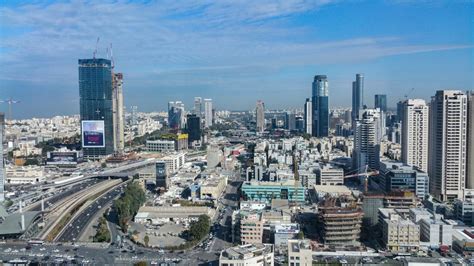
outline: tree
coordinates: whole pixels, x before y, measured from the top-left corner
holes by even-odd
[[[301,229],[297,235],[297,239],[304,239],[304,234],[302,230]]]
[[[140,261],[133,264],[135,266],[147,266],[148,265],[146,261]]]
[[[150,240],[148,235],[145,235],[143,240],[144,240],[145,245],[147,248],[149,244],[149,240]]]
[[[201,215],[200,217],[199,215],[198,221],[193,222],[190,227],[189,232],[190,240],[193,241],[198,241],[205,237],[209,233],[210,229],[210,220],[209,216],[205,215]]]

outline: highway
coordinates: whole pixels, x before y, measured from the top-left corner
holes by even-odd
[[[76,241],[81,235],[85,229],[89,224],[98,212],[104,207],[113,201],[117,197],[120,195],[123,190],[124,182],[122,184],[107,192],[98,198],[92,203],[84,210],[75,217],[63,231],[56,241],[61,242],[67,242]]]

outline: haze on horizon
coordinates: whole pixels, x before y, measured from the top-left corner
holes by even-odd
[[[78,58],[92,58],[97,37],[100,37],[98,57],[106,57],[105,48],[112,42],[116,66],[114,71],[124,73],[124,92],[125,106],[137,105],[140,111],[164,111],[168,101],[182,100],[190,110],[194,96],[212,98],[217,109],[241,110],[254,108],[257,99],[262,99],[268,109],[289,108],[303,108],[304,99],[311,96],[311,83],[315,74],[328,75],[331,106],[351,106],[351,83],[357,73],[365,73],[365,103],[372,107],[374,93],[387,94],[390,107],[412,88],[416,88],[410,97],[427,99],[440,89],[474,90],[474,1],[338,1],[334,0],[230,1],[163,1],[33,1],[21,1],[1,2],[0,8],[0,99],[13,98],[22,102],[13,107],[13,118],[38,117],[79,113]],[[0,111],[6,112],[9,106],[0,103]]]

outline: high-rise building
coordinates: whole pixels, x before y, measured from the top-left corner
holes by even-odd
[[[213,116],[212,99],[204,99],[204,108],[205,118],[204,116],[205,122],[205,127],[209,127],[212,126],[213,122]]]
[[[4,133],[5,121],[5,117],[4,113],[0,113],[0,202],[4,201],[5,197],[4,193],[5,179],[5,170],[4,166],[3,149]]]
[[[360,112],[363,108],[363,98],[364,82],[364,78],[363,74],[356,74],[356,80],[352,82],[352,121],[353,127],[354,129],[356,125],[356,121],[360,118]]]
[[[200,117],[199,117],[195,114],[190,114],[188,115],[187,116],[187,127],[188,139],[189,143],[191,143],[195,141],[200,141],[201,139],[201,122]]]
[[[114,153],[114,137],[113,106],[112,97],[113,99],[112,70],[111,61],[107,59],[78,59],[79,69],[79,84],[80,106],[81,132],[82,137],[83,157],[90,159],[97,159],[110,154]]]
[[[265,129],[265,119],[264,114],[265,116],[265,111],[264,102],[260,100],[258,100],[256,104],[256,131],[260,133],[264,131]]]
[[[114,150],[119,153],[123,152],[125,143],[124,134],[124,117],[123,94],[123,73],[113,73],[113,98],[112,105],[113,103],[113,108],[114,138]]]
[[[304,111],[304,122],[305,132],[310,135],[312,135],[312,112],[312,103],[310,98],[307,98],[305,102]]]
[[[312,106],[313,110],[312,114],[313,122],[312,126],[313,128],[312,132],[313,136],[320,137],[327,137],[329,134],[329,103],[328,86],[327,75],[316,75],[312,84]]]
[[[436,95],[432,97],[430,108],[429,137],[429,156],[428,169],[431,180],[430,185],[430,192],[437,198],[443,201],[451,201],[455,199],[462,199],[463,191],[466,186],[466,169],[467,163],[466,159],[467,135],[467,106],[467,95],[460,91],[452,90],[442,90],[436,92]]]
[[[156,172],[156,187],[159,188],[163,188],[168,189],[169,185],[168,171],[166,166],[166,162],[164,161],[158,161],[160,162],[156,162],[155,166]]]
[[[194,113],[197,117],[201,117],[202,115],[203,110],[202,105],[203,104],[202,99],[201,97],[195,97],[194,100],[194,104],[193,115]]]
[[[168,103],[168,126],[173,129],[180,129],[184,127],[184,116],[185,112],[184,105],[185,104],[180,101],[176,101],[174,102],[172,101]]]
[[[401,122],[404,116],[403,111],[404,113],[404,101],[400,101],[398,102],[397,103],[397,114],[395,122]]]
[[[136,106],[131,106],[130,120],[130,124],[133,125],[137,125],[138,123],[138,107]]]
[[[286,115],[286,128],[291,131],[296,130],[296,116],[295,114],[291,112],[287,112]]]
[[[360,118],[356,122],[356,126],[354,134],[354,140],[353,163],[354,169],[358,169],[361,173],[365,171],[365,165],[372,169],[379,169],[380,155],[380,144],[381,138],[380,127],[381,123],[380,111],[377,109],[365,109]]]
[[[467,135],[468,139],[467,144],[467,171],[466,186],[470,189],[474,189],[474,91],[470,91],[468,94],[468,131]]]
[[[387,96],[384,94],[377,94],[375,95],[374,108],[378,108],[385,113],[387,112]]]
[[[428,137],[429,127],[429,108],[425,101],[420,99],[410,99],[404,102],[404,112],[403,110],[404,117],[402,120],[402,160],[405,164],[418,167],[421,171],[428,172],[428,147],[429,141]]]

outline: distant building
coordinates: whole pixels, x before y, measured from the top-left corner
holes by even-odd
[[[107,155],[114,153],[114,125],[113,102],[112,103],[113,93],[112,68],[111,61],[107,59],[97,59],[78,59],[79,69],[79,89],[82,144],[84,157],[88,159],[98,159]]]
[[[184,128],[184,118],[185,112],[184,105],[185,104],[180,101],[170,101],[168,104],[168,124],[169,128],[174,129],[179,129]]]
[[[353,124],[354,132],[356,125],[356,121],[360,119],[360,112],[363,108],[364,105],[363,100],[364,82],[364,78],[363,74],[356,74],[356,80],[352,82],[352,112],[351,119]]]
[[[466,187],[466,180],[467,162],[466,149],[468,142],[467,130],[468,126],[467,121],[467,95],[460,91],[450,90],[437,91],[431,102],[430,109],[429,151],[429,174],[431,179],[430,186],[430,191],[434,196],[443,201],[451,201],[462,198],[463,189]]]
[[[4,135],[5,129],[4,131],[5,125],[5,117],[4,113],[0,113],[0,202],[4,201],[5,197],[5,188],[4,190],[5,182],[5,168],[3,154],[3,149]]]
[[[416,166],[422,171],[427,172],[428,170],[428,148],[429,140],[428,142],[429,122],[429,109],[424,100],[416,99],[409,99],[404,102],[404,116],[402,120],[402,161],[406,164]]]
[[[212,126],[213,124],[213,108],[212,99],[204,99],[204,118],[205,126],[206,128]]]
[[[187,132],[189,137],[188,139],[190,143],[197,142],[201,141],[201,122],[200,117],[194,114],[189,114],[191,115],[187,115]]]
[[[296,129],[296,115],[294,113],[288,112],[284,115],[286,115],[286,128],[291,131],[297,130]]]
[[[273,245],[269,244],[249,244],[247,245],[237,246],[226,249],[221,252],[219,259],[219,266],[234,266],[238,265],[267,266],[274,266],[274,254]]]
[[[201,97],[195,97],[194,100],[194,105],[193,114],[197,117],[201,118],[203,111],[203,102]]]
[[[329,134],[329,96],[327,76],[325,75],[316,75],[312,84],[312,109],[313,107],[312,116],[313,122],[312,124],[313,128],[312,132],[313,136],[320,137],[327,137]]]
[[[263,101],[259,100],[258,99],[256,106],[256,132],[261,133],[265,130],[265,107]]]
[[[377,94],[375,95],[374,108],[379,108],[382,112],[386,113],[387,111],[387,96],[384,94]]]
[[[311,135],[312,135],[312,130],[313,128],[312,123],[313,125],[312,110],[312,103],[310,98],[307,98],[305,102],[304,111],[304,119],[305,133]]]
[[[157,161],[155,165],[156,173],[156,187],[161,188],[168,189],[169,185],[169,178],[166,162],[162,161],[158,162]]]

